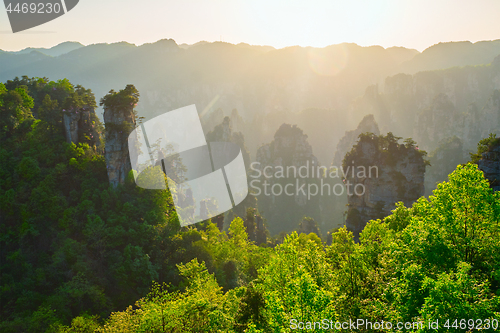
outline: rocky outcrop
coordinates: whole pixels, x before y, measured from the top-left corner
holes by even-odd
[[[360,135],[359,141],[344,159],[343,168],[345,175],[344,180],[348,196],[348,208],[346,222],[347,229],[353,232],[356,239],[369,220],[383,218],[389,215],[395,207],[395,203],[402,201],[406,206],[410,206],[420,197],[424,194],[424,175],[426,166],[425,153],[420,150],[411,139],[405,140],[405,144],[398,144],[399,139],[390,133],[386,136],[378,136],[366,134]]]
[[[256,159],[258,166],[262,172],[265,167],[270,166],[274,170],[278,170],[278,166],[284,169],[291,166],[294,170],[298,170],[303,167],[311,168],[318,165],[317,158],[313,155],[312,148],[308,142],[307,137],[300,128],[295,125],[283,124],[276,133],[272,142],[262,146],[258,149]],[[305,206],[307,199],[303,193],[297,193],[294,197],[296,204],[300,206]],[[306,183],[307,179],[298,179],[300,185]],[[273,179],[270,179],[270,183],[272,184]]]
[[[476,143],[482,138],[498,129],[500,125],[500,104],[499,100],[500,92],[500,55],[489,66],[483,66],[452,68],[436,71],[419,72],[413,75],[405,74],[399,74],[386,78],[382,91],[374,96],[374,89],[367,89],[364,96],[351,105],[350,113],[359,119],[368,114],[374,114],[376,120],[381,127],[381,131],[393,131],[397,134],[412,133],[412,137],[420,143],[421,147],[430,151],[436,149],[440,141],[456,135],[463,141],[464,150],[471,152],[475,150]]]
[[[379,128],[377,124],[373,115],[369,114],[364,117],[355,130],[350,131],[346,131],[344,136],[337,145],[332,165],[338,167],[342,165],[342,160],[346,153],[351,150],[356,143],[360,134],[365,133],[372,133],[376,135],[380,134]]]
[[[469,158],[468,154],[464,154],[462,140],[455,136],[441,141],[439,147],[430,153],[428,157],[431,166],[427,168],[425,178],[425,195],[427,196],[431,195],[433,190],[437,187],[437,184],[446,180],[449,174],[455,170],[459,164],[466,163]]]
[[[299,234],[303,233],[307,235],[311,233],[315,233],[317,236],[321,238],[321,233],[314,219],[308,217],[304,217],[299,224],[299,226],[297,232]]]
[[[250,166],[250,156],[246,147],[244,137],[242,133],[234,130],[232,120],[232,118],[226,116],[222,120],[222,122],[216,125],[212,131],[207,133],[206,136],[207,142],[230,142],[238,145],[241,151],[247,173],[249,172]],[[256,207],[256,201],[254,196],[249,195],[229,212],[225,216],[238,216],[241,218],[245,218],[246,214],[246,210],[250,207]],[[224,214],[222,214],[222,221],[219,219],[212,219],[213,222],[222,223],[221,229],[224,223]]]
[[[496,191],[500,191],[500,137],[496,138],[496,142],[489,147],[488,151],[482,154],[482,158],[477,162],[478,168],[483,171],[485,177],[490,183],[491,188]]]
[[[117,93],[113,89],[105,96],[101,99],[100,104],[104,109],[104,119],[106,132],[105,155],[106,164],[109,182],[113,187],[124,183],[131,169],[132,171],[128,146],[128,136],[133,131],[136,126],[136,117],[134,109],[139,100],[139,93],[134,85],[128,85]]]
[[[304,132],[295,125],[282,124],[275,134],[273,141],[260,147],[257,152],[256,161],[252,165],[250,176],[250,190],[258,194],[259,210],[269,223],[268,227],[272,234],[283,230],[290,231],[295,230],[302,216],[310,216],[319,220],[319,196],[308,196],[307,192],[299,189],[307,189],[308,183],[317,182],[315,172],[318,162]]]
[[[128,174],[131,170],[131,166],[128,147],[128,137],[131,131],[135,128],[136,122],[135,116],[133,110],[133,105],[124,107],[104,107],[104,118],[106,129],[105,157],[109,181],[111,185],[115,187],[119,184],[123,184]]]
[[[222,122],[215,126],[214,130],[206,134],[207,142],[231,142],[236,144],[240,147],[247,171],[248,169],[250,161],[250,156],[246,147],[244,137],[242,133],[234,130],[232,118],[225,116]]]
[[[67,109],[63,109],[63,123],[65,136],[68,143],[87,143],[91,146],[101,147],[101,132],[99,131],[100,123],[93,107],[85,106],[82,107]]]
[[[387,78],[380,92],[376,92],[376,87],[367,90],[364,96],[352,103],[350,113],[357,120],[368,114],[373,114],[382,132],[392,131],[401,136],[411,133],[422,149],[433,152],[441,149],[441,145],[455,137],[461,140],[461,152],[454,149],[457,158],[449,159],[434,159],[428,171],[433,179],[429,179],[426,195],[430,194],[437,182],[446,181],[448,174],[442,170],[454,170],[458,164],[452,165],[452,160],[461,163],[466,162],[469,153],[476,151],[476,144],[490,133],[498,132],[500,125],[500,55],[489,66],[483,66],[452,68],[436,71],[419,72],[413,75],[399,74]]]
[[[292,166],[299,167],[304,166],[308,162],[312,164],[317,164],[317,160],[312,151],[312,148],[307,140],[307,135],[299,128],[296,125],[282,124],[275,134],[274,139],[270,144],[267,144],[260,147],[257,152],[257,161],[263,165],[269,165]]]

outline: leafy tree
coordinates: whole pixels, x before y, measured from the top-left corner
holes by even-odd
[[[482,158],[482,154],[489,151],[491,147],[495,146],[499,144],[500,144],[500,138],[497,138],[496,134],[492,133],[490,133],[489,137],[483,139],[479,141],[477,151],[476,153],[470,153],[471,161],[472,163],[476,163]]]

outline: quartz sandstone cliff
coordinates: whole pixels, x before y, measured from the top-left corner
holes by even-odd
[[[371,134],[361,134],[358,142],[346,156],[343,162],[343,167],[345,174],[345,184],[348,189],[348,208],[346,222],[347,229],[353,232],[356,240],[369,220],[382,218],[388,216],[395,207],[396,202],[402,201],[406,206],[410,206],[420,197],[424,194],[424,176],[426,165],[424,158],[425,152],[420,151],[413,141],[405,140],[405,144],[399,144],[397,139],[390,133],[386,136],[378,136]]]
[[[481,159],[477,163],[479,169],[483,171],[485,177],[490,183],[491,188],[496,191],[500,191],[500,137],[498,137],[495,143],[494,143],[489,147],[488,151],[483,153]]]
[[[338,167],[342,165],[342,160],[346,153],[351,150],[356,143],[359,135],[363,133],[372,133],[376,135],[380,134],[379,128],[377,124],[373,115],[371,114],[365,116],[359,124],[357,128],[351,131],[346,131],[344,136],[337,145],[332,165]]]
[[[500,128],[500,55],[490,65],[448,68],[444,70],[420,72],[413,75],[405,74],[399,74],[386,78],[383,87],[374,86],[367,88],[364,96],[352,103],[350,112],[360,119],[367,114],[374,114],[375,118],[380,125],[382,131],[396,131],[395,134],[412,133],[412,137],[418,142],[422,148],[431,151],[437,148],[443,140],[456,136],[462,140],[465,153],[475,151],[477,142]]]
[[[110,184],[115,187],[119,184],[123,184],[128,174],[131,170],[131,166],[128,148],[128,137],[131,131],[135,128],[136,120],[133,111],[133,106],[128,107],[105,107],[104,112],[104,119],[106,127],[106,133],[105,156],[108,176]]]
[[[104,109],[104,117],[106,132],[105,157],[109,182],[114,187],[125,182],[126,178],[131,170],[131,165],[128,146],[128,136],[136,126],[136,116],[134,112],[134,108],[139,100],[139,93],[133,85],[127,85],[125,89],[116,92],[112,90],[105,96],[101,100],[100,104]]]
[[[65,137],[67,142],[76,144],[85,142],[92,146],[96,146],[98,149],[101,145],[101,132],[99,131],[100,123],[96,115],[93,107],[87,106],[83,106],[81,107],[71,107],[73,108],[63,110],[63,121]]]
[[[283,231],[290,232],[296,229],[302,217],[307,216],[319,221],[321,212],[319,195],[308,197],[306,191],[299,191],[300,188],[307,189],[308,184],[319,181],[312,178],[313,168],[317,166],[318,162],[307,139],[307,135],[295,125],[282,124],[275,134],[273,141],[260,147],[256,155],[256,163],[252,164],[249,180],[250,184],[249,190],[257,194],[261,191],[257,198],[259,205],[259,210],[268,222],[268,227],[271,233],[277,233]],[[284,192],[287,185],[287,190],[288,194]],[[305,170],[309,170],[308,177]],[[282,169],[284,174],[279,174]]]
[[[318,164],[317,159],[313,154],[312,149],[307,140],[307,136],[295,125],[283,124],[276,133],[272,142],[262,146],[258,150],[256,155],[257,167],[262,173],[265,167],[269,166],[276,171],[278,166],[283,168],[292,167],[297,170],[301,167],[311,167]],[[304,206],[307,200],[306,196],[301,193],[296,193],[294,200],[297,205]],[[301,186],[308,179],[298,179]],[[273,177],[268,181],[272,184],[275,179]],[[274,201],[275,197],[271,195],[271,200]]]

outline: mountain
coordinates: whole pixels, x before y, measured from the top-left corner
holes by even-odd
[[[410,207],[419,197],[424,195],[424,176],[427,163],[424,158],[426,152],[419,150],[414,141],[406,139],[404,144],[397,142],[402,138],[394,137],[390,132],[386,136],[370,133],[362,133],[357,143],[346,155],[343,162],[343,169],[346,170],[345,184],[348,189],[348,207],[346,221],[346,228],[353,232],[355,239],[359,239],[359,235],[369,221],[383,218],[389,215],[396,207],[396,203],[403,202],[406,207]]]
[[[139,46],[127,43],[97,44],[81,47],[57,57],[29,63],[23,58],[26,54],[14,54],[7,67],[0,58],[0,80],[4,81],[21,75],[48,77],[54,80],[65,78],[91,88],[99,99],[112,87],[117,88],[133,81],[144,96],[138,108],[147,111],[146,117],[151,117],[160,112],[194,103],[202,110],[219,94],[218,104],[213,107],[229,110],[236,108],[246,120],[256,114],[265,114],[278,110],[301,111],[308,108],[318,108],[329,109],[347,106],[351,98],[362,94],[367,85],[382,81],[386,76],[395,74],[398,66],[414,54],[415,50],[395,49],[385,49],[379,46],[364,47],[347,43],[320,48],[304,47],[289,47],[281,49],[243,44],[236,45],[220,42],[209,43],[203,42],[180,47],[172,40],[163,40],[156,43]],[[150,52],[156,48],[165,52]]]
[[[437,182],[445,181],[447,174],[456,168],[457,164],[466,162],[469,153],[475,151],[477,142],[491,133],[499,133],[500,125],[500,56],[497,56],[491,64],[476,66],[457,67],[441,70],[419,72],[413,75],[401,73],[387,78],[383,86],[372,86],[367,89],[364,96],[353,101],[349,113],[353,119],[359,119],[372,113],[382,132],[392,131],[395,135],[403,136],[411,134],[421,148],[431,152],[431,165],[428,169],[428,175],[426,193],[430,194]],[[446,157],[454,154],[453,158]]]
[[[253,158],[260,146],[273,140],[274,133],[283,122],[300,125],[306,133],[318,159],[323,165],[331,163],[335,152],[330,145],[339,142],[346,130],[354,129],[365,115],[373,113],[382,132],[412,132],[417,120],[412,117],[422,111],[421,106],[429,107],[437,92],[444,92],[450,84],[456,88],[452,101],[462,112],[471,101],[478,100],[478,108],[493,93],[486,82],[476,89],[472,76],[469,82],[452,74],[478,71],[489,72],[488,68],[449,69],[450,66],[488,64],[492,55],[500,49],[499,41],[445,43],[432,46],[422,53],[401,47],[384,48],[380,46],[363,47],[352,43],[345,43],[319,48],[294,46],[278,49],[241,43],[236,45],[223,42],[200,42],[190,45],[178,45],[172,38],[138,46],[125,42],[83,46],[57,57],[48,56],[38,51],[25,54],[0,53],[0,82],[22,75],[48,77],[52,80],[67,78],[72,82],[91,88],[98,100],[109,91],[133,83],[142,94],[136,111],[146,120],[164,112],[195,103],[204,123],[209,125],[203,129],[207,133],[235,108],[242,120],[240,126],[250,154]],[[437,69],[432,72],[421,72],[414,75],[398,74],[404,66],[409,72],[421,69]],[[463,144],[467,148],[482,137],[483,132]],[[391,111],[380,118],[383,106],[388,100]],[[220,110],[213,122],[208,120],[216,110]],[[461,88],[465,84],[472,88],[468,92]],[[418,104],[419,112],[409,111]],[[412,102],[404,101],[407,92]],[[418,143],[426,144],[426,137]],[[399,87],[408,91],[399,93]],[[347,112],[354,108],[362,111]],[[430,152],[438,146],[428,147]],[[415,81],[407,84],[405,80]]]
[[[13,52],[8,52],[15,54],[27,54],[36,51],[44,54],[49,56],[56,57],[67,53],[85,46],[78,42],[71,42],[67,41],[69,42],[64,42],[50,48],[33,48],[29,47],[19,51]]]
[[[401,72],[413,74],[420,71],[424,71],[442,69],[459,66],[478,65],[491,63],[496,56],[500,55],[500,39],[491,41],[481,41],[474,43],[468,41],[440,43],[429,47],[420,54],[416,54],[413,58],[401,64],[400,68]]]

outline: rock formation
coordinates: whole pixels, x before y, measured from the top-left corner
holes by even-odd
[[[337,145],[332,165],[338,167],[342,165],[342,160],[346,153],[351,150],[356,143],[359,135],[363,133],[372,133],[376,135],[380,134],[379,128],[377,124],[373,115],[369,114],[364,117],[355,130],[350,131],[346,131],[344,136]]]
[[[238,145],[241,150],[247,173],[249,172],[250,164],[250,157],[246,146],[244,137],[242,133],[234,130],[233,127],[232,118],[226,116],[222,120],[222,122],[215,126],[213,130],[205,135],[208,142],[231,142]],[[234,215],[244,219],[246,215],[246,210],[250,207],[256,207],[256,203],[255,196],[248,195],[244,200],[226,214],[227,217]],[[224,222],[224,214],[222,222],[217,219],[212,219],[213,222],[219,221],[223,225],[219,228],[223,228]],[[228,221],[227,225],[232,221],[232,218]]]
[[[436,71],[420,72],[414,75],[404,74],[399,74],[386,78],[382,91],[374,93],[374,89],[367,89],[365,95],[359,100],[352,104],[350,112],[360,119],[367,114],[374,114],[375,118],[383,131],[395,131],[395,134],[413,133],[413,138],[419,142],[421,147],[430,151],[436,149],[441,140],[456,136],[463,141],[464,150],[468,152],[474,151],[477,142],[500,127],[500,55],[490,65],[458,68],[452,68]]]
[[[488,148],[488,151],[483,153],[481,159],[477,163],[479,169],[483,171],[485,177],[490,183],[491,188],[496,191],[500,191],[500,137],[498,137],[494,143]]]
[[[128,137],[130,133],[136,126],[136,120],[134,112],[134,108],[138,100],[139,94],[133,85],[129,85],[124,89],[117,93],[112,91],[101,100],[101,104],[104,108],[104,118],[106,131],[105,157],[108,176],[110,184],[115,187],[119,184],[123,184],[127,176],[131,170],[131,166],[128,147]]]
[[[314,219],[307,217],[305,217],[300,221],[299,226],[297,232],[299,234],[303,233],[307,235],[311,233],[315,233],[317,236],[321,238],[321,233]]]
[[[455,136],[441,141],[439,147],[430,153],[428,157],[431,166],[426,170],[425,179],[425,195],[427,196],[431,195],[433,190],[437,187],[437,183],[447,180],[448,175],[454,171],[460,163],[467,163],[469,156],[464,154],[462,140]]]
[[[128,136],[135,127],[136,123],[135,117],[133,111],[133,106],[126,108],[118,108],[112,107],[104,109],[104,119],[106,127],[106,133],[105,156],[109,181],[115,188],[119,183],[123,184],[128,174],[131,170],[130,160],[128,146]]]
[[[101,134],[99,130],[100,126],[100,122],[95,112],[94,108],[87,106],[82,107],[67,109],[63,110],[63,121],[65,137],[68,143],[87,143],[91,146],[95,145],[97,147],[101,147]]]
[[[276,133],[272,142],[262,146],[258,149],[256,160],[261,171],[266,167],[270,166],[275,170],[279,167],[287,168],[292,167],[297,170],[301,167],[311,168],[318,165],[317,159],[312,152],[312,148],[308,142],[307,137],[300,128],[295,125],[283,124]],[[307,199],[303,194],[299,193],[294,196],[296,204],[300,206],[304,206]],[[307,179],[299,179],[299,183],[304,183]],[[271,184],[273,179],[271,179]]]
[[[268,228],[273,233],[283,230],[293,231],[303,216],[310,216],[318,220],[320,212],[319,203],[319,196],[308,197],[307,192],[298,190],[306,188],[310,182],[317,182],[314,172],[318,163],[307,140],[307,136],[296,125],[282,124],[275,134],[273,141],[260,147],[257,152],[256,162],[252,164],[250,175],[250,191],[254,191],[258,196],[259,210],[269,223]],[[288,185],[288,194],[282,191]],[[283,174],[278,173],[282,170]]]
[[[461,163],[465,162],[469,153],[476,151],[476,144],[490,133],[498,132],[500,125],[500,55],[490,65],[484,66],[453,68],[436,71],[419,72],[413,75],[405,74],[399,74],[386,78],[383,87],[380,92],[374,92],[375,88],[367,90],[364,96],[351,105],[350,112],[356,119],[360,119],[367,114],[373,114],[379,125],[381,130],[385,132],[392,131],[397,135],[412,133],[412,137],[419,143],[421,148],[431,152],[440,149],[441,144],[450,140],[455,136],[462,141],[462,152],[455,151]],[[445,181],[447,175],[439,170],[449,169],[450,161],[445,159],[438,159],[433,162],[428,170],[431,174],[440,177],[433,179],[432,184]],[[428,188],[428,194],[435,188]]]
[[[221,123],[216,126],[213,131],[207,133],[206,137],[208,142],[231,142],[237,144],[240,148],[242,152],[243,157],[247,171],[249,166],[250,158],[248,151],[246,147],[244,138],[242,133],[234,130],[232,121],[230,117],[224,117]]]
[[[348,196],[348,208],[346,222],[346,226],[354,235],[357,240],[359,235],[369,220],[382,218],[389,215],[395,207],[395,203],[401,201],[408,207],[424,194],[424,176],[426,164],[424,159],[425,153],[420,150],[411,139],[405,140],[405,144],[398,144],[399,139],[390,133],[386,136],[381,136],[361,134],[359,141],[344,159],[343,168]]]

